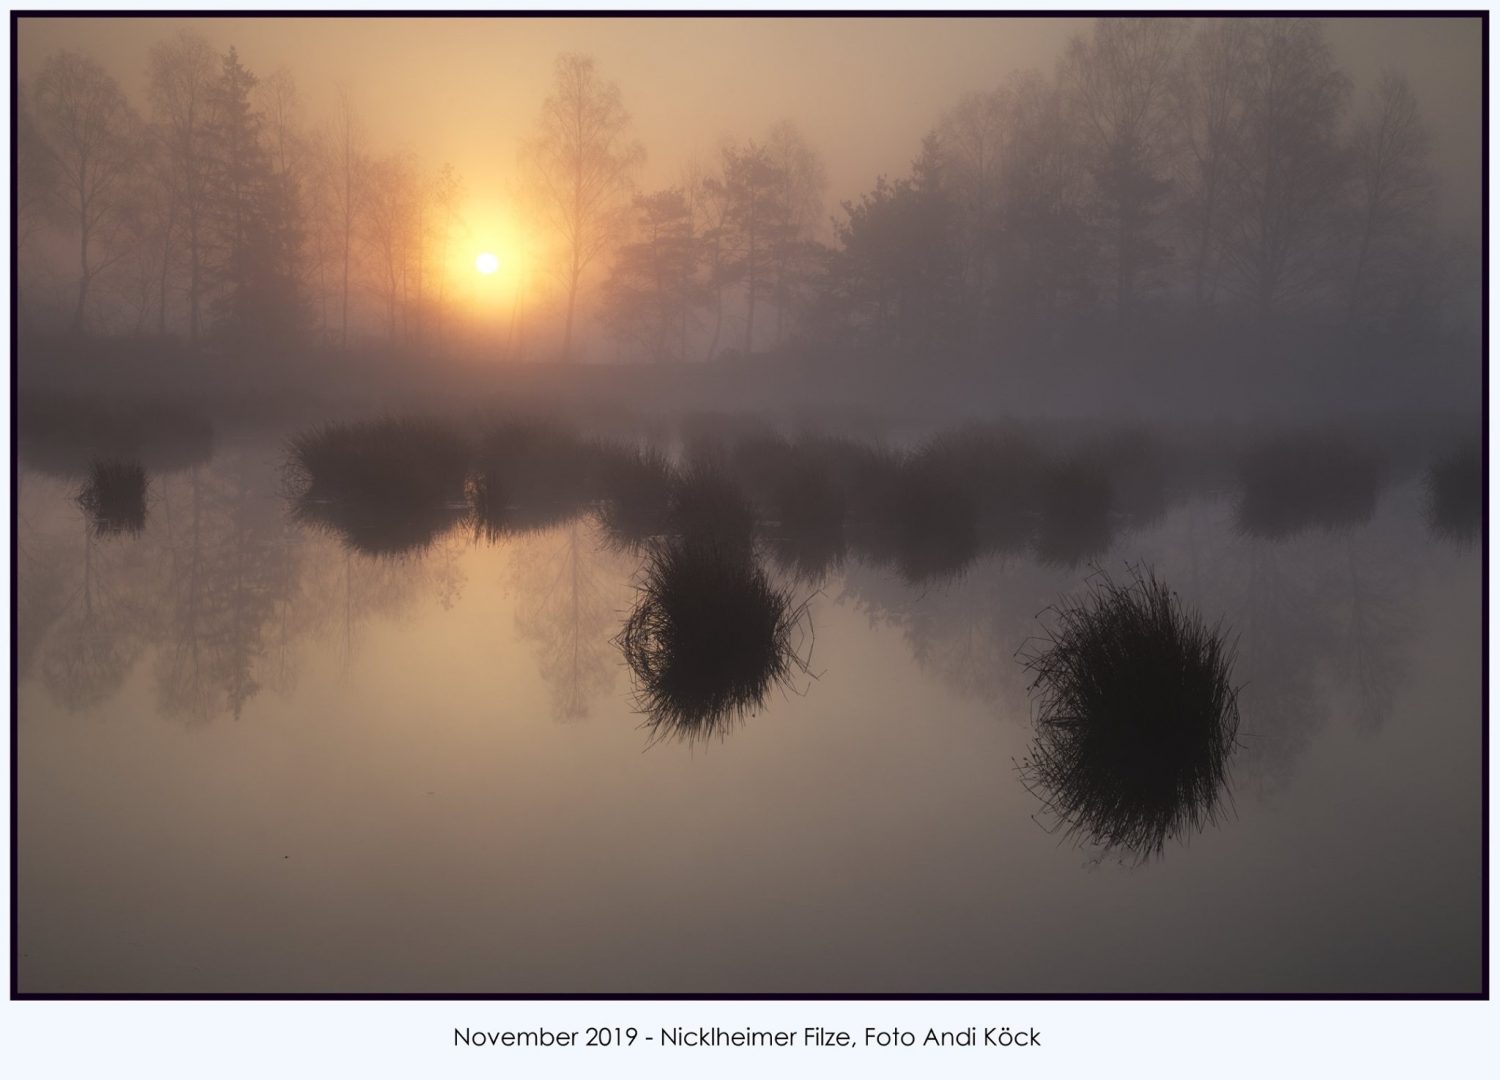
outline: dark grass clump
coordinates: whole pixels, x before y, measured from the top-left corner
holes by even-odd
[[[600,465],[600,482],[602,493],[599,517],[606,538],[618,548],[631,550],[668,531],[673,490],[677,482],[676,472],[664,454],[653,446],[603,447]]]
[[[562,524],[584,513],[600,495],[603,451],[597,446],[556,425],[519,419],[493,428],[480,444],[469,494],[477,529],[492,540],[504,535],[523,533]]]
[[[724,552],[738,551],[748,556],[753,548],[756,528],[755,509],[743,490],[717,460],[709,459],[691,464],[675,481],[669,499],[668,521],[671,533],[695,544],[708,546]]]
[[[1484,523],[1484,470],[1478,445],[1469,444],[1433,464],[1427,473],[1427,510],[1430,527],[1438,535],[1462,548],[1472,547],[1478,539]]]
[[[1321,434],[1297,434],[1251,448],[1240,461],[1239,478],[1241,493],[1236,517],[1240,531],[1246,535],[1266,539],[1281,539],[1312,529],[1339,530],[1366,523],[1372,518],[1386,473],[1379,456],[1345,439]]]
[[[845,495],[841,487],[835,482],[825,461],[806,443],[791,443],[778,438],[761,437],[741,441],[732,452],[730,468],[756,505],[770,553],[779,566],[799,581],[818,582],[843,562],[845,555]]]
[[[1021,657],[1030,675],[1037,735],[1028,757],[1018,765],[1024,782],[1045,804],[1046,816],[1077,841],[1141,861],[1161,854],[1167,839],[1184,838],[1219,820],[1238,724],[1237,689],[1232,682],[1233,648],[1218,626],[1209,627],[1153,574],[1134,571],[1128,584],[1117,584],[1101,572],[1093,576],[1083,597],[1066,600],[1051,612],[1056,617],[1043,638],[1024,647]]]
[[[941,476],[974,507],[979,546],[988,551],[1007,552],[1022,550],[1032,534],[1044,463],[1038,448],[1015,431],[985,426],[970,426],[937,436],[922,447],[916,459],[935,476]]]
[[[350,549],[371,556],[400,556],[425,550],[466,516],[464,497],[470,450],[464,439],[440,423],[419,419],[386,418],[364,422],[330,424],[293,438],[284,474],[295,521],[336,534]]]
[[[77,495],[77,501],[84,511],[95,536],[104,537],[122,534],[138,534],[144,530],[147,514],[147,494],[149,482],[145,467],[137,461],[99,461],[92,462],[88,476]]]
[[[1171,466],[1166,448],[1144,431],[1124,431],[1107,436],[1094,442],[1086,451],[1086,459],[1108,476],[1111,507],[1133,527],[1149,526],[1165,517],[1170,499]]]
[[[416,503],[403,507],[346,500],[318,500],[298,497],[291,502],[291,518],[299,524],[334,536],[350,550],[362,555],[378,558],[399,558],[424,553],[469,517],[464,507],[447,504]]]
[[[1097,460],[1075,458],[1052,465],[1041,477],[1038,498],[1039,519],[1035,539],[1037,557],[1046,564],[1071,568],[1104,554],[1113,543],[1114,533],[1112,522],[1113,491],[1108,473]]]
[[[876,563],[891,565],[905,582],[913,585],[947,581],[959,577],[980,554],[978,505],[971,490],[941,456],[920,452],[884,456],[868,463],[861,500],[866,516],[856,524],[855,539],[861,551]]]
[[[314,500],[333,500],[393,508],[450,503],[462,500],[470,455],[469,446],[460,435],[440,423],[424,419],[390,417],[366,421],[328,424],[293,437],[285,475],[294,496]]]
[[[617,640],[634,680],[637,703],[653,741],[669,737],[691,742],[720,735],[762,706],[771,688],[788,683],[798,672],[807,673],[806,660],[797,652],[796,631],[807,615],[807,604],[796,604],[788,591],[775,588],[753,558],[741,548],[720,546],[712,541],[672,538],[651,544],[633,608]]]

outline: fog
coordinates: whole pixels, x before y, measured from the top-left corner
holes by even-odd
[[[414,358],[388,373],[434,392],[460,367],[494,376],[520,362],[708,365],[758,358],[761,405],[787,405],[789,396],[848,406],[892,371],[889,398],[906,400],[904,372],[955,371],[946,395],[1010,414],[1019,392],[1038,410],[1163,409],[1163,387],[1199,403],[1221,397],[1286,404],[1288,379],[1314,402],[1459,404],[1478,367],[1481,29],[1479,19],[697,18],[51,18],[19,21],[21,321],[40,380],[56,376],[56,335],[85,335],[65,350],[69,360],[126,337],[150,360],[209,352],[256,356],[255,387],[276,378],[274,359],[311,350],[340,397],[352,389],[338,365],[353,360],[371,383],[378,355]],[[237,250],[212,187],[221,68],[232,47],[240,77],[248,165],[285,205],[254,211],[284,250],[258,259],[265,282],[227,281]],[[86,64],[68,77],[108,88],[118,175],[77,177],[56,62],[64,53]],[[544,117],[571,77],[573,89],[613,109],[591,146],[566,146]],[[555,182],[591,153],[606,166],[581,204]],[[815,390],[804,385],[810,365],[851,364]],[[718,405],[750,390],[717,388],[691,398]],[[667,381],[675,390],[715,376],[698,370]],[[79,182],[94,189],[80,234]],[[196,79],[201,115],[184,104]],[[1270,94],[1278,71],[1292,93]]]

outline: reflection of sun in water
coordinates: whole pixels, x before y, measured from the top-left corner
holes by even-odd
[[[493,274],[499,269],[500,261],[496,255],[490,252],[482,252],[475,258],[475,268],[479,273],[487,275]]]

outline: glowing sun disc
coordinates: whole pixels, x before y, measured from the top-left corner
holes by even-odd
[[[494,253],[484,252],[477,256],[475,262],[475,269],[482,274],[494,274],[498,269],[500,264],[499,259]]]

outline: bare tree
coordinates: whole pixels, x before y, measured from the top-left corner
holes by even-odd
[[[341,90],[331,141],[332,159],[332,187],[336,206],[341,272],[341,307],[340,346],[347,349],[352,249],[354,240],[357,209],[361,199],[360,180],[365,161],[363,128],[353,109],[347,90]]]
[[[823,197],[826,186],[826,175],[821,159],[789,120],[782,120],[772,127],[765,148],[779,174],[781,190],[776,201],[775,241],[773,249],[773,295],[777,306],[776,343],[780,345],[785,333],[785,319],[803,263],[808,241],[823,209]]]
[[[564,275],[567,287],[563,358],[573,360],[573,335],[580,282],[586,270],[620,232],[636,169],[645,156],[640,144],[628,138],[630,120],[616,83],[602,81],[591,57],[568,53],[557,58],[552,94],[545,100],[536,133],[523,147],[522,160],[548,221],[566,248]]]
[[[1247,88],[1248,30],[1245,21],[1233,19],[1203,19],[1182,56],[1173,85],[1173,109],[1183,151],[1179,179],[1184,234],[1190,246],[1194,300],[1199,306],[1212,306],[1217,286],[1217,253],[1231,173],[1244,133]]]
[[[1153,18],[1103,18],[1096,20],[1091,35],[1072,38],[1061,70],[1063,80],[1087,137],[1090,170],[1114,268],[1114,297],[1117,314],[1127,318],[1134,304],[1141,274],[1165,260],[1167,252],[1153,237],[1156,212],[1171,183],[1163,176],[1170,146],[1169,93],[1176,49],[1184,28],[1181,20]]]
[[[1320,25],[1310,18],[1251,19],[1248,31],[1245,137],[1239,141],[1234,169],[1233,210],[1226,231],[1225,254],[1242,290],[1263,317],[1270,314],[1292,297],[1312,298],[1325,279],[1334,209],[1340,197],[1346,175],[1338,135],[1348,95],[1349,80],[1336,66]]]
[[[1358,217],[1357,249],[1350,284],[1349,319],[1357,319],[1388,247],[1417,222],[1431,199],[1433,184],[1428,162],[1431,140],[1412,91],[1401,74],[1387,71],[1370,92],[1365,113],[1357,123],[1353,137],[1354,192]]]
[[[398,154],[376,160],[369,165],[362,206],[368,240],[374,263],[374,287],[386,310],[388,340],[394,344],[397,337],[398,315],[404,313],[405,274],[411,257],[417,227],[415,218],[417,195],[413,164],[407,157]]]
[[[185,234],[188,277],[189,336],[195,341],[200,334],[207,258],[209,205],[213,195],[211,180],[212,165],[211,134],[215,122],[213,88],[220,69],[212,47],[201,36],[185,31],[173,39],[156,44],[150,52],[148,98],[164,145],[164,182],[171,187],[173,203]]]
[[[36,117],[70,204],[79,242],[79,276],[72,324],[76,331],[85,329],[90,286],[98,274],[125,254],[112,243],[124,221],[139,122],[115,79],[91,58],[63,50],[48,59],[38,75],[33,92]]]

